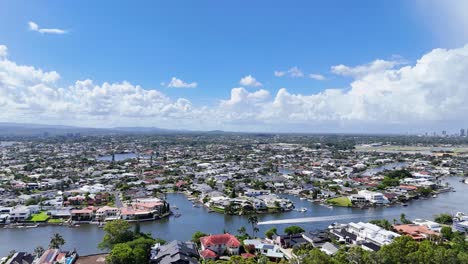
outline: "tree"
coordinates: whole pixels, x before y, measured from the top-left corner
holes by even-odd
[[[49,246],[50,249],[58,249],[65,244],[65,241],[62,236],[58,233],[54,233],[50,241]]]
[[[265,236],[269,239],[272,239],[273,237],[273,235],[277,234],[277,230],[276,228],[272,228],[270,229],[265,232]]]
[[[114,264],[127,264],[134,263],[134,261],[132,253],[132,248],[128,245],[125,243],[119,243],[114,246],[108,256],[106,260],[107,263]]]
[[[246,228],[243,226],[242,226],[236,231],[241,235],[245,235],[246,233]]]
[[[231,192],[229,197],[232,198],[236,198],[237,196],[237,195],[234,188],[232,188]]]
[[[305,232],[306,231],[302,228],[298,226],[290,226],[286,228],[285,227],[284,232],[289,235],[298,234]]]
[[[134,228],[134,232],[135,236],[139,235],[141,232],[141,227],[139,222],[136,222]]]
[[[203,237],[207,236],[208,235],[200,231],[196,231],[192,236],[192,242],[197,243],[195,244],[200,245],[200,238]]]
[[[400,218],[401,225],[402,224],[409,224],[412,222],[406,219],[406,215],[403,213],[401,213]]]
[[[392,228],[392,226],[388,220],[384,219],[380,220],[373,220],[369,221],[369,222],[378,226],[387,230],[391,230]]]
[[[448,226],[443,226],[441,229],[441,233],[443,237],[449,240],[451,240],[453,235],[452,228]]]
[[[45,249],[41,246],[39,246],[34,249],[34,253],[37,258],[41,257],[44,252],[45,252]]]
[[[99,249],[112,249],[114,245],[127,242],[133,240],[135,236],[133,232],[130,229],[129,223],[124,220],[119,219],[109,222],[107,222],[104,227],[105,234],[102,241],[99,245]]]
[[[309,251],[309,253],[304,256],[300,261],[301,264],[329,264],[333,263],[332,260],[333,262],[332,258],[325,253],[316,248],[312,249],[314,250]]]
[[[258,218],[257,215],[253,214],[248,217],[248,223],[250,223],[252,228],[252,237],[255,237],[255,231],[256,231],[255,229],[258,222]]]
[[[437,223],[443,224],[450,225],[453,223],[453,219],[451,215],[446,213],[443,213],[436,215],[434,219]]]

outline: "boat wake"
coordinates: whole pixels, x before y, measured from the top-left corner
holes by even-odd
[[[295,218],[291,219],[273,220],[259,222],[258,225],[263,225],[282,224],[290,224],[299,223],[320,222],[331,221],[344,220],[349,219],[362,218],[362,215],[357,215],[350,214],[346,215],[342,215],[326,216],[315,217]]]

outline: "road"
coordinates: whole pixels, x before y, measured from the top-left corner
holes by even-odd
[[[122,208],[123,206],[123,204],[120,198],[119,192],[114,192],[113,195],[114,193],[114,198],[115,206],[118,208]]]

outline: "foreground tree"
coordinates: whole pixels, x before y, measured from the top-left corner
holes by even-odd
[[[112,264],[127,264],[134,263],[133,261],[132,248],[128,245],[124,243],[119,243],[121,244],[116,244],[111,251],[106,259],[106,262]]]
[[[65,241],[62,236],[58,233],[54,233],[50,241],[49,246],[50,249],[58,249],[65,244]]]
[[[265,232],[265,236],[269,239],[272,239],[274,235],[277,235],[277,230],[276,228],[272,228],[270,229]]]
[[[200,231],[196,231],[192,236],[192,242],[196,243],[199,247],[200,245],[200,238],[206,236],[207,236],[207,234]]]
[[[306,231],[302,228],[298,226],[290,226],[286,228],[285,227],[284,232],[289,235],[299,234],[304,232]]]
[[[133,240],[135,237],[135,233],[131,231],[129,223],[124,220],[119,219],[106,223],[104,227],[105,234],[102,241],[99,245],[99,249],[112,249],[116,244],[123,243]]]

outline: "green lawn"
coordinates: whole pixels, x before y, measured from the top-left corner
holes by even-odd
[[[332,205],[345,207],[352,206],[352,204],[349,198],[345,196],[341,196],[343,197],[339,197],[327,200],[328,203],[332,204]]]
[[[59,224],[64,222],[64,220],[62,219],[50,219],[46,222],[53,224]]]
[[[33,222],[44,222],[48,220],[49,218],[49,216],[44,212],[39,212],[41,213],[32,215],[31,220]]]

